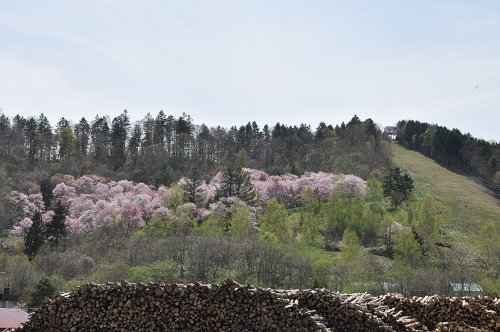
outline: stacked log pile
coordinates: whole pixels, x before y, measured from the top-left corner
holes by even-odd
[[[377,302],[377,306],[383,304],[380,300],[367,294],[338,294],[322,289],[320,290],[309,290],[293,292],[288,292],[286,297],[297,302],[298,306],[315,310],[318,314],[325,319],[327,325],[331,331],[393,331],[393,329],[370,311],[367,304],[374,300]]]
[[[72,293],[60,296],[34,313],[20,331],[186,331],[321,331],[321,319],[308,310],[291,305],[288,300],[282,299],[272,292],[228,281],[221,285],[211,285],[191,284],[187,285],[173,284],[131,284],[123,283],[103,285],[88,284],[81,286]]]
[[[62,294],[35,312],[24,326],[15,330],[21,332],[54,331],[326,331],[500,331],[500,300],[484,297],[451,298],[434,296],[405,298],[397,293],[375,297],[368,294],[337,294],[324,289],[308,290],[282,290],[262,289],[229,280],[220,285],[183,284],[144,284],[112,283],[104,285],[86,284],[67,294]]]
[[[500,299],[494,299],[487,297],[452,297],[436,296],[414,297],[408,298],[396,297],[388,295],[384,297],[383,302],[391,306],[392,310],[400,312],[406,316],[411,317],[425,326],[438,331],[500,331]]]

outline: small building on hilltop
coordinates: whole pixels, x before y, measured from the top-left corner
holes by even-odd
[[[384,128],[384,132],[383,133],[384,137],[385,137],[390,140],[394,140],[396,139],[398,127],[396,126],[388,126]]]

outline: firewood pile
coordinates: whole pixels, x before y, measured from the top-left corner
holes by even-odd
[[[437,331],[500,331],[500,299],[494,299],[487,297],[457,297],[431,296],[404,298],[400,297],[397,301],[394,301],[394,296],[388,296],[384,297],[384,303],[392,305],[391,310],[400,312],[403,315],[411,317],[420,323],[428,327],[432,327]]]
[[[104,285],[90,284],[83,285],[71,293],[61,295],[35,312],[19,331],[45,331],[171,331],[321,331],[321,319],[308,309],[300,308],[270,291],[238,284],[232,281],[227,281],[221,285],[182,284],[144,284],[112,283]]]
[[[474,297],[452,298],[433,296],[406,298],[398,294],[391,294],[375,297],[368,294],[339,294],[322,289],[308,290],[275,290],[258,288],[228,280],[220,285],[188,284],[153,284],[110,283],[105,285],[85,284],[70,293],[60,295],[34,312],[24,326],[15,330],[21,332],[54,331],[500,331],[500,300],[486,297]]]

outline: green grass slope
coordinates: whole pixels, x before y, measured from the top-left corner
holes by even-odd
[[[487,223],[494,224],[493,231],[498,234],[500,227],[500,201],[493,196],[490,191],[479,183],[473,178],[457,174],[441,166],[431,159],[417,152],[409,150],[398,144],[392,144],[392,153],[396,164],[406,169],[414,179],[417,185],[417,189],[423,190],[437,201],[439,207],[445,216],[444,230],[453,247],[472,250],[483,258],[486,256],[485,240],[485,231],[480,228]]]

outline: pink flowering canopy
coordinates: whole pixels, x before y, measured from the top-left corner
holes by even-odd
[[[41,193],[32,194],[28,195],[17,191],[12,191],[9,195],[8,199],[10,207],[17,212],[17,218],[20,219],[27,217],[32,218],[36,211],[44,211],[44,205],[43,198]]]
[[[87,232],[120,224],[127,232],[142,228],[152,215],[156,214],[165,220],[171,215],[168,206],[174,209],[183,202],[178,201],[179,188],[192,185],[189,178],[183,178],[178,182],[178,186],[153,188],[143,183],[135,183],[125,180],[117,181],[109,181],[97,176],[84,176],[77,178],[67,175],[54,179],[57,184],[53,191],[54,198],[63,202],[69,208],[65,223],[71,233]],[[320,201],[327,201],[333,192],[345,197],[354,198],[365,197],[367,189],[365,181],[354,175],[340,175],[322,172],[307,172],[300,176],[289,174],[271,176],[261,170],[243,169],[248,175],[260,202],[256,207],[249,207],[254,216],[269,199],[274,198],[289,207],[299,206],[305,189],[309,187]],[[41,194],[28,195],[15,191],[8,196],[18,221],[10,232],[14,235],[24,235],[31,226],[34,213],[38,210],[42,213],[43,223],[51,222],[54,211],[45,211]],[[219,172],[209,181],[202,181],[195,189],[195,204],[184,204],[182,209],[191,211],[195,219],[202,221],[215,211],[219,211],[226,206],[221,202],[216,202],[217,193],[222,185],[223,173]]]
[[[68,230],[72,233],[81,233],[117,224],[121,224],[129,231],[140,229],[151,216],[156,213],[163,218],[167,217],[169,212],[165,205],[165,198],[169,190],[163,187],[156,189],[141,183],[136,184],[127,180],[107,182],[104,178],[93,176],[86,176],[76,179],[71,176],[65,176],[55,187],[53,191],[54,198],[63,202],[68,207],[68,214],[65,221]],[[11,235],[23,235],[31,225],[31,218],[36,210],[43,211],[43,201],[40,194],[28,196],[18,192],[12,192],[10,201],[23,207],[23,214],[17,224],[12,228]],[[41,215],[44,223],[49,222],[54,214],[54,211],[47,211]]]
[[[195,192],[195,199],[196,205],[200,208],[206,208],[215,201],[216,195],[219,190],[222,186],[223,172],[219,172],[209,181],[202,180],[200,184],[196,187]],[[192,185],[192,180],[183,176],[177,183],[180,187],[187,188]]]
[[[343,196],[351,198],[362,197],[366,195],[367,188],[364,180],[354,175],[339,175],[331,173],[319,172],[305,172],[301,177],[291,174],[287,174],[276,176],[269,176],[260,170],[247,169],[250,175],[251,180],[262,202],[267,202],[270,198],[274,198],[288,206],[297,206],[301,200],[303,192],[306,188],[310,188],[320,201],[327,201],[333,192],[336,192]]]
[[[339,175],[331,173],[319,172],[306,172],[300,177],[289,173],[277,176],[271,176],[260,170],[246,168],[243,170],[247,173],[261,203],[265,204],[269,199],[274,198],[288,206],[297,206],[300,202],[303,193],[306,188],[311,188],[319,200],[323,201],[327,201],[333,192],[337,192],[339,195],[351,198],[365,197],[367,191],[367,187],[364,180],[354,175]],[[215,201],[216,194],[222,183],[223,173],[219,172],[216,176],[209,181],[202,181],[200,185],[196,188],[196,203],[199,208],[205,209]],[[178,183],[182,188],[192,184],[190,179],[186,178],[182,178]]]

